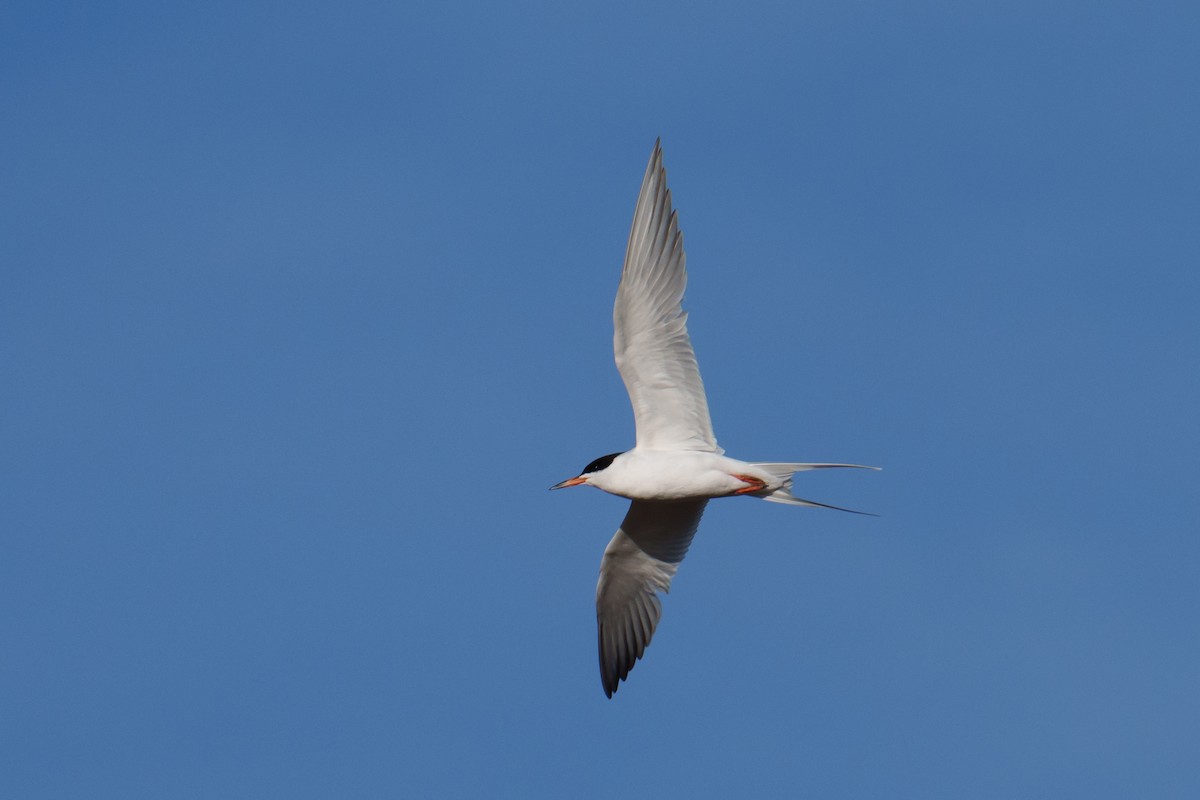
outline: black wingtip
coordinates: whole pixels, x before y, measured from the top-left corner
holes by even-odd
[[[620,679],[614,674],[607,673],[602,666],[601,673],[602,687],[607,698],[611,699],[619,687]]]

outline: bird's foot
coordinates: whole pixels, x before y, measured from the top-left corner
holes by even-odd
[[[748,484],[749,485],[736,490],[731,494],[738,495],[752,493],[763,490],[766,486],[766,482],[759,478],[751,476],[738,474],[732,474],[733,477]]]

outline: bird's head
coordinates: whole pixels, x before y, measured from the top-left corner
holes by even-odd
[[[596,459],[588,464],[578,476],[561,482],[549,488],[552,490],[587,484],[590,478],[608,468],[618,456],[624,454],[619,452],[606,455]]]

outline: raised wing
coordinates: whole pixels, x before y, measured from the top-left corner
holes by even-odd
[[[676,214],[672,209],[660,145],[657,141],[643,180],[632,223],[622,275],[614,308],[614,347],[616,363],[631,400],[635,418],[637,448],[660,450],[693,450],[723,452],[716,444],[702,381],[686,327],[686,315],[680,307],[686,283],[685,252]]]
[[[673,502],[633,501],[620,528],[606,548],[602,559],[596,597],[600,670],[604,691],[610,698],[649,644],[661,615],[661,603],[656,593],[669,591],[670,582],[687,552],[707,503],[704,499]]]

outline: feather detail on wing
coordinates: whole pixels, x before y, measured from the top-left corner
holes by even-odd
[[[671,580],[687,552],[706,505],[706,499],[674,502],[633,501],[621,526],[605,550],[602,560],[596,596],[600,669],[604,691],[610,697],[644,652],[654,633],[661,615],[661,603],[656,593],[669,591]]]
[[[686,281],[686,258],[676,213],[672,209],[660,142],[656,142],[639,194],[628,243],[625,262],[614,308],[614,347],[616,363],[631,400],[635,418],[637,448],[723,452],[716,443],[701,377],[686,326],[687,315],[681,307]]]

